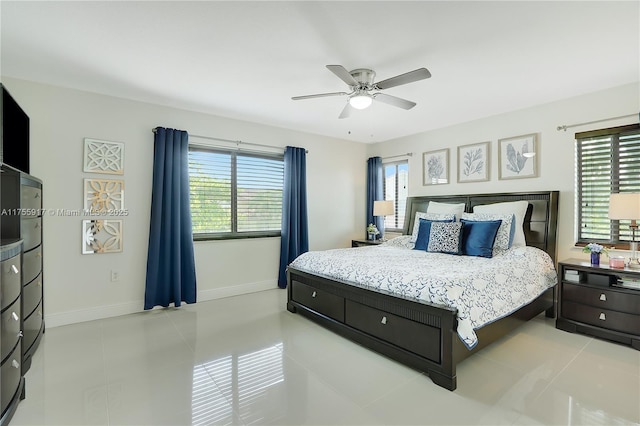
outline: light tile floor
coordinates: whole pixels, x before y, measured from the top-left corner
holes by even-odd
[[[126,316],[47,329],[26,379],[26,398],[19,405],[11,425],[187,425],[191,424],[374,425],[418,424],[423,425],[541,425],[623,425],[640,423],[640,352],[624,346],[554,329],[554,321],[541,315],[458,366],[458,389],[453,393],[434,385],[427,376],[350,342],[308,320],[285,310],[286,291],[274,290]]]

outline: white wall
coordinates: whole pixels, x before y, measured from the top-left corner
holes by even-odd
[[[409,196],[485,193],[548,190],[559,190],[558,260],[573,257],[587,257],[574,247],[575,237],[574,203],[575,189],[575,144],[574,133],[581,131],[637,123],[640,110],[640,85],[636,83],[522,110],[511,112],[373,145],[369,148],[369,155],[389,156],[413,152],[409,160]],[[536,133],[538,138],[538,178],[508,180],[498,180],[498,139]],[[491,173],[489,182],[467,183],[457,183],[457,146],[491,141]],[[449,184],[422,186],[422,153],[443,148],[450,148]],[[563,131],[556,130],[559,125],[569,125],[622,116],[636,113],[635,117],[582,126]]]
[[[314,250],[350,246],[350,238],[360,237],[364,224],[367,145],[197,113],[3,77],[3,83],[30,117],[31,135],[31,173],[44,181],[44,209],[83,209],[83,179],[102,175],[83,173],[83,138],[125,142],[125,204],[130,213],[124,220],[124,252],[115,254],[81,255],[81,217],[47,215],[44,219],[44,248],[45,318],[49,327],[75,322],[140,311],[143,305],[151,196],[153,141],[151,129],[157,126],[177,128],[196,134],[284,147],[290,145],[307,148],[307,181],[310,230],[310,248]],[[280,238],[204,242],[195,242],[195,250],[199,301],[275,287],[279,260]],[[119,271],[120,282],[110,282],[111,270]]]

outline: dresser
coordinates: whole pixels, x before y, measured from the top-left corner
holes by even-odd
[[[23,355],[23,371],[26,372],[30,368],[31,358],[38,346],[44,331],[43,281],[42,232],[42,183],[38,178],[22,173],[20,180],[20,204],[21,208],[20,223],[20,231],[23,242],[23,270],[22,279],[24,328]]]
[[[640,351],[640,270],[624,269],[614,269],[605,264],[595,266],[586,261],[575,259],[568,259],[558,264],[559,280],[558,311],[556,327],[565,331],[582,333],[628,345]]]
[[[2,240],[0,248],[0,304],[1,308],[0,319],[0,376],[1,380],[0,391],[0,408],[1,412],[0,425],[8,424],[15,411],[20,400],[24,398],[24,381],[22,369],[22,345],[23,339],[22,324],[22,300],[21,296],[22,278],[22,240],[11,239],[13,240]]]

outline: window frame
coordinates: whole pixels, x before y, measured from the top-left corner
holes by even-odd
[[[259,151],[247,150],[240,150],[236,149],[195,144],[189,144],[189,152],[196,151],[207,152],[230,155],[231,159],[231,165],[230,169],[231,175],[231,231],[227,232],[196,232],[192,227],[193,241],[204,241],[227,240],[281,237],[281,225],[279,230],[251,231],[238,231],[238,202],[237,198],[238,194],[237,182],[238,178],[237,173],[237,157],[240,156],[278,160],[282,162],[284,175],[284,153],[271,153]],[[282,190],[284,190],[284,176],[283,174]],[[191,175],[191,169],[189,166],[189,178]]]
[[[625,231],[628,226],[620,225],[620,220],[609,220],[609,239],[587,238],[582,236],[583,195],[584,191],[582,173],[582,144],[598,138],[610,137],[610,153],[611,169],[609,173],[609,194],[618,193],[625,182],[621,182],[620,171],[620,137],[637,134],[640,139],[640,124],[615,127],[576,133],[575,138],[576,142],[575,151],[575,190],[576,195],[575,206],[575,235],[576,239],[575,246],[582,247],[591,242],[597,242],[616,249],[630,249],[631,235],[627,236],[621,230]],[[634,156],[640,163],[640,152]]]
[[[405,203],[404,210],[406,214],[406,200],[408,197],[408,187],[409,163],[408,159],[399,160],[386,162],[383,161],[382,165],[383,171],[383,200],[394,200],[394,221],[397,226],[400,221],[404,222],[404,215],[400,218],[399,211],[400,211],[397,200],[399,191],[399,176],[398,169],[400,165],[406,165],[407,169],[407,196],[404,200]],[[395,165],[396,169],[394,187],[395,185],[395,198],[387,199],[386,182],[386,167]],[[404,223],[402,227],[387,227],[385,222],[385,232],[397,232],[402,233],[404,228]]]

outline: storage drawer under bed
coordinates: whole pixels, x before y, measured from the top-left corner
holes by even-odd
[[[294,280],[292,282],[292,299],[302,304],[315,311],[339,321],[344,322],[345,299],[341,297],[312,287]]]
[[[382,311],[350,300],[346,300],[346,306],[345,323],[350,326],[366,333],[438,363],[441,361],[440,352],[440,345],[433,342],[440,342],[440,329]]]

